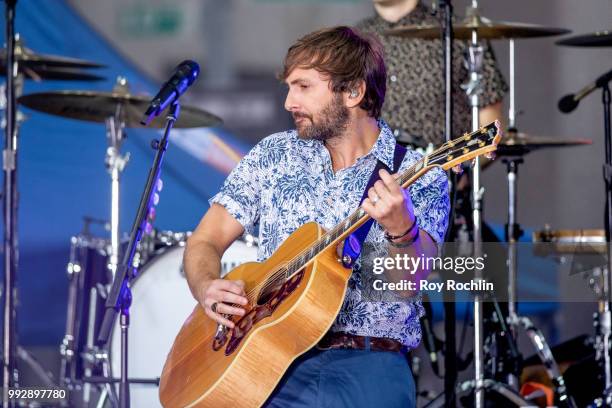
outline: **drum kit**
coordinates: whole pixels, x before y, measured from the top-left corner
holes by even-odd
[[[121,175],[129,160],[129,153],[123,154],[121,150],[126,128],[142,128],[141,119],[150,102],[150,97],[131,94],[126,79],[119,77],[113,90],[109,92],[66,90],[21,95],[25,80],[100,81],[105,77],[87,71],[104,65],[83,60],[36,53],[23,45],[23,40],[15,35],[16,97],[18,103],[36,111],[66,118],[104,124],[108,143],[104,162],[110,177],[109,222],[85,216],[83,231],[70,239],[70,258],[67,266],[68,290],[66,329],[60,349],[61,359],[60,377],[56,381],[25,349],[18,347],[17,358],[31,367],[42,385],[66,387],[69,391],[68,406],[104,406],[106,402],[118,407],[118,398],[114,385],[119,381],[116,377],[120,369],[121,343],[119,325],[117,321],[108,345],[100,345],[97,341],[105,310],[105,302],[122,253],[126,248],[126,238],[119,230]],[[151,211],[145,234],[138,246],[133,265],[138,274],[131,284],[133,298],[131,339],[138,344],[129,356],[130,374],[129,382],[136,384],[130,396],[134,406],[159,406],[157,385],[164,361],[184,317],[190,313],[196,303],[191,295],[182,270],[182,255],[189,232],[156,231],[151,225],[155,213]],[[222,275],[243,262],[257,259],[257,242],[252,236],[247,235],[232,245],[222,258]],[[216,126],[222,123],[219,117],[193,106],[183,105],[175,127],[186,128]],[[164,116],[158,116],[148,126],[160,129],[165,126]],[[0,66],[6,70],[6,51],[0,55]],[[103,235],[92,233],[92,227],[102,225]],[[156,190],[161,190],[162,184],[160,179]]]
[[[534,401],[542,392],[527,393],[524,388],[519,393],[519,381],[521,356],[516,344],[517,333],[522,330],[530,340],[541,362],[547,369],[548,380],[554,393],[549,405],[573,407],[577,406],[566,386],[562,373],[544,336],[527,317],[519,316],[516,309],[517,295],[517,242],[523,233],[517,221],[518,167],[533,150],[590,145],[592,140],[545,137],[519,132],[516,125],[515,92],[515,40],[555,36],[571,32],[564,29],[521,23],[489,20],[479,14],[477,1],[472,1],[465,19],[452,25],[452,37],[470,42],[465,58],[469,74],[469,82],[463,86],[470,101],[474,128],[478,126],[478,96],[481,86],[482,40],[509,40],[510,100],[508,131],[498,147],[496,155],[502,159],[507,168],[508,198],[508,221],[506,227],[507,254],[506,261],[508,278],[507,295],[507,311],[503,314],[495,298],[492,316],[483,316],[482,297],[476,294],[474,304],[474,378],[457,385],[453,381],[445,383],[445,392],[428,403],[426,407],[455,406],[455,395],[474,394],[468,405],[485,407],[485,392],[488,400],[497,396],[496,401],[513,406],[534,406]],[[547,230],[534,233],[534,242],[546,242],[547,252],[535,251],[537,255],[557,257],[572,254],[578,248],[589,253],[594,250],[601,254],[606,252],[606,235],[603,230],[555,231]],[[592,397],[593,406],[611,406],[610,331],[610,291],[607,287],[610,281],[608,266],[601,275],[603,286],[595,344],[599,358],[600,370],[605,387]],[[482,254],[482,222],[480,213],[482,194],[479,177],[480,167],[477,162],[472,171],[472,208],[474,256]],[[440,25],[416,25],[398,27],[387,31],[385,35],[398,36],[411,39],[440,40]],[[572,37],[559,41],[558,45],[585,47],[612,47],[612,34],[609,30],[596,33]],[[608,73],[599,78],[595,85],[569,97],[574,108],[580,99],[599,86],[605,91],[611,75]],[[483,331],[484,319],[496,320],[495,333]],[[509,355],[511,361],[499,365],[494,361],[498,355]],[[446,376],[450,375],[455,363],[447,364]],[[442,28],[442,38],[450,37],[448,28]],[[609,104],[606,122],[606,133],[609,133]],[[447,27],[450,19],[446,10]],[[450,2],[445,2],[451,11]]]

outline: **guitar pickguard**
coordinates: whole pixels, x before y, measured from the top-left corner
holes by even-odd
[[[295,274],[280,287],[270,298],[266,303],[254,307],[236,323],[226,347],[224,354],[228,356],[233,353],[254,325],[265,318],[271,316],[278,306],[292,293],[296,290],[303,278],[304,274],[304,269]],[[215,340],[213,343],[213,349],[218,350],[221,345]]]

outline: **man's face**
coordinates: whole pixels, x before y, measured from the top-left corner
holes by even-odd
[[[344,103],[342,94],[331,92],[329,80],[315,69],[309,69],[295,68],[285,80],[288,87],[288,92],[285,103],[285,107],[293,116],[299,137],[306,139],[327,140],[341,135],[348,125],[349,119],[349,111]]]

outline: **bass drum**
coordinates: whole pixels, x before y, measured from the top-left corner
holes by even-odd
[[[164,363],[176,336],[185,320],[192,311],[196,303],[192,296],[183,272],[182,263],[185,241],[162,251],[149,259],[131,286],[133,301],[130,311],[130,325],[128,337],[129,350],[128,367],[129,378],[133,380],[144,380],[158,379],[161,375]],[[222,258],[222,277],[238,265],[245,262],[257,260],[257,247],[252,239],[234,241]],[[131,405],[135,407],[161,407],[158,395],[158,387],[150,384],[130,383]],[[113,377],[119,378],[121,370],[121,333],[117,317],[111,341],[111,365]]]

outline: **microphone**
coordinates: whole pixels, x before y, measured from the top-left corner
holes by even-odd
[[[612,80],[612,69],[610,71],[602,75],[598,78],[592,83],[588,85],[575,94],[569,94],[560,99],[558,103],[558,107],[561,112],[565,113],[569,113],[573,111],[578,105],[580,100],[588,95],[597,88],[602,87]]]
[[[189,60],[185,60],[178,65],[173,76],[162,86],[160,90],[151,102],[140,123],[146,126],[172,103],[179,98],[198,77],[200,70],[199,66],[196,62]]]

